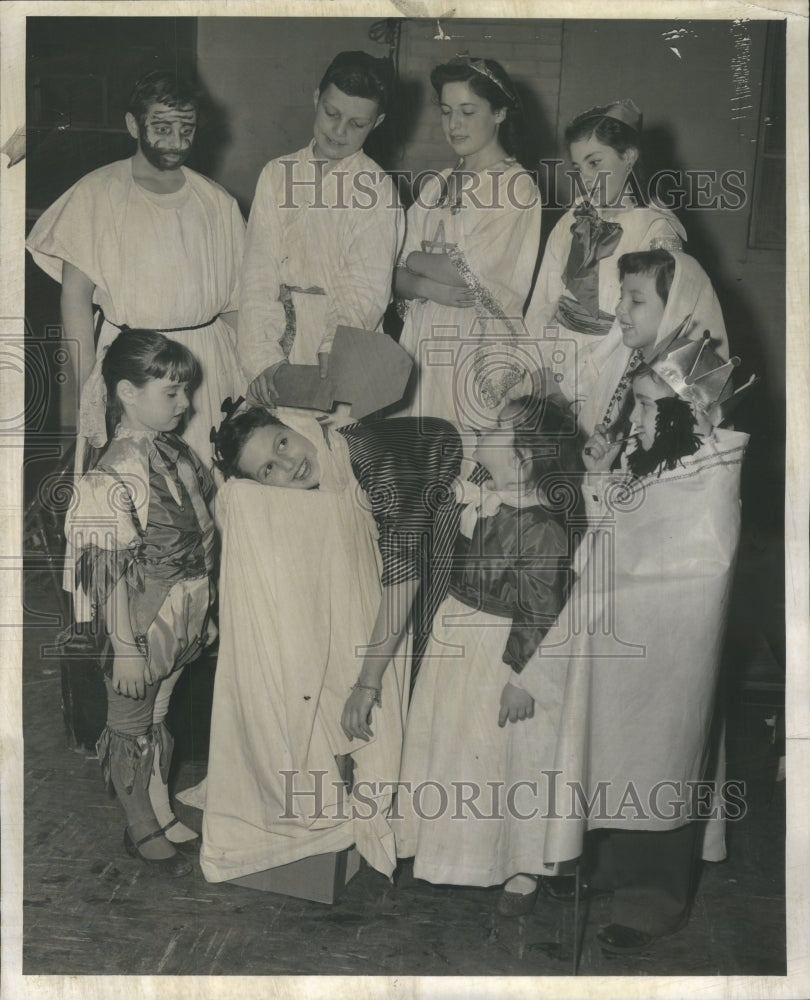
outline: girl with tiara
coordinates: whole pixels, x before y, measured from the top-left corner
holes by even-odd
[[[565,129],[565,141],[580,184],[575,204],[551,230],[525,320],[529,333],[540,342],[549,391],[558,391],[571,402],[586,401],[605,354],[612,355],[617,338],[610,338],[619,291],[618,258],[623,253],[659,247],[679,251],[686,236],[674,213],[650,204],[643,187],[645,181],[640,161],[642,114],[631,100],[620,100],[582,112]],[[589,434],[595,424],[580,416],[581,426]],[[549,340],[544,333],[553,328]]]
[[[76,622],[103,621],[113,649],[111,669],[105,676],[108,704],[107,724],[96,747],[106,783],[113,788],[126,815],[124,846],[128,853],[171,877],[189,874],[192,865],[174,847],[192,846],[197,836],[174,817],[169,801],[167,784],[173,741],[164,721],[173,689],[185,665],[195,659],[214,634],[208,615],[212,596],[214,526],[206,505],[213,492],[212,476],[176,431],[186,412],[201,370],[188,348],[151,330],[125,330],[109,345],[101,363],[107,394],[107,420],[112,439],[94,469],[78,482],[76,500],[66,520],[67,555],[65,587],[73,593]]]
[[[530,287],[539,246],[541,210],[539,193],[530,175],[517,162],[522,126],[520,104],[513,83],[495,60],[460,57],[433,69],[430,80],[438,97],[444,136],[458,158],[455,168],[428,177],[407,214],[406,241],[394,278],[395,291],[404,304],[404,327],[399,341],[415,359],[415,386],[408,404],[410,414],[440,416],[461,426],[479,427],[492,420],[503,400],[522,381],[527,367],[513,349],[521,337],[523,308]]]

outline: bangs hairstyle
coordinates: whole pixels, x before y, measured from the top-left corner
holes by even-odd
[[[615,118],[605,116],[611,105],[602,107],[594,108],[577,116],[565,129],[564,137],[567,145],[593,136],[601,143],[614,149],[618,154],[622,154],[629,148],[636,148],[640,153],[640,133],[629,125]]]
[[[525,124],[519,99],[511,79],[501,64],[495,60],[466,57],[456,57],[447,63],[434,67],[430,74],[430,80],[439,103],[444,85],[457,82],[466,83],[475,95],[488,102],[493,111],[506,109],[506,117],[499,125],[498,138],[506,153],[510,156],[519,158],[525,147]]]
[[[321,79],[318,89],[321,96],[331,83],[348,96],[364,98],[377,102],[378,114],[384,114],[387,108],[392,84],[392,68],[389,60],[373,57],[362,50],[341,52],[334,58]]]
[[[641,133],[621,120],[604,115],[612,105],[592,109],[577,116],[565,129],[564,138],[570,154],[570,147],[573,142],[589,139],[592,135],[599,143],[611,148],[621,157],[631,147],[639,154],[630,173],[637,183],[634,187],[634,193],[642,205],[648,203],[647,184],[648,178],[641,148]]]
[[[527,473],[526,484],[533,489],[541,485],[547,494],[555,482],[563,482],[573,473],[581,472],[583,468],[581,460],[576,420],[571,409],[548,398],[534,395],[526,395],[510,402],[510,406],[518,408],[518,414],[512,426],[514,448],[523,461]]]
[[[260,407],[253,407],[224,420],[216,430],[212,428],[211,438],[214,454],[214,464],[226,480],[232,478],[246,478],[238,466],[243,448],[253,432],[261,427],[272,426],[285,426],[281,420],[267,410]]]
[[[618,260],[618,269],[621,282],[629,274],[638,274],[654,277],[656,292],[661,299],[666,305],[673,282],[675,271],[675,259],[668,251],[661,249],[622,254]]]
[[[117,394],[118,384],[125,379],[140,388],[150,380],[166,378],[175,382],[186,382],[191,390],[199,384],[201,377],[201,369],[194,355],[183,345],[155,331],[143,329],[131,329],[124,327],[118,336],[109,346],[102,362],[102,374],[107,392],[107,414],[108,434],[112,434],[123,413]]]
[[[162,104],[174,109],[190,107],[199,114],[203,98],[202,92],[197,86],[169,71],[155,70],[140,78],[136,83],[129,97],[127,109],[142,126],[149,108],[154,104]]]

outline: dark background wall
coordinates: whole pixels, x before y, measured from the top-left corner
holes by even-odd
[[[784,62],[769,67],[766,57],[783,27],[774,22],[585,20],[374,20],[366,18],[210,18],[30,18],[28,22],[29,68],[29,158],[27,166],[29,220],[87,170],[128,153],[133,147],[123,128],[123,103],[132,80],[151,67],[173,65],[196,72],[213,99],[191,164],[214,178],[236,196],[247,215],[260,170],[268,159],[303,146],[311,138],[312,95],[329,60],[338,50],[360,48],[378,56],[393,55],[398,71],[398,99],[371,152],[389,169],[414,172],[451,163],[428,78],[431,67],[462,51],[499,60],[514,78],[528,116],[531,162],[567,157],[561,137],[566,123],[581,109],[619,97],[632,97],[645,114],[645,153],[650,169],[717,171],[718,181],[708,189],[717,194],[723,172],[738,171],[745,194],[738,208],[678,208],[689,237],[688,247],[712,277],[724,308],[732,346],[743,358],[742,375],[757,371],[764,384],[739,417],[752,434],[750,470],[755,468],[763,509],[781,510],[781,502],[766,499],[769,487],[779,490],[782,474],[785,355],[785,255],[779,244],[784,217],[784,120],[777,105],[784,99]],[[29,315],[34,331],[58,323],[58,302],[53,284],[29,268]],[[544,209],[544,240],[566,202],[566,185],[555,188],[542,170],[539,177],[548,208]],[[764,162],[757,162],[757,150],[770,150]],[[776,94],[776,111],[762,101]],[[761,205],[752,221],[755,192]]]
[[[453,156],[444,141],[428,76],[431,67],[461,51],[498,59],[513,77],[527,113],[531,153],[537,159],[566,158],[562,135],[566,123],[581,110],[617,97],[632,97],[645,113],[645,151],[649,169],[716,171],[717,182],[701,181],[710,194],[722,194],[721,175],[738,171],[745,193],[737,208],[677,208],[688,234],[688,248],[701,262],[713,280],[724,307],[732,343],[744,360],[742,375],[754,370],[765,378],[765,393],[774,412],[784,406],[784,252],[777,248],[762,249],[749,246],[757,148],[759,143],[768,22],[691,22],[608,20],[451,20],[441,21],[402,21],[395,25],[399,76],[399,101],[379,157],[389,169],[412,171],[449,165]],[[387,40],[371,41],[369,31],[379,37],[381,24],[368,19],[284,19],[200,18],[197,23],[197,54],[199,74],[220,104],[230,130],[230,142],[214,165],[213,174],[248,208],[260,169],[269,158],[302,146],[310,137],[312,93],[330,57],[341,48],[361,48],[380,56],[388,54]],[[691,181],[670,184],[670,195],[695,193]],[[550,207],[545,213],[544,238],[561,212]],[[547,199],[556,195],[545,171],[539,177]],[[555,191],[562,206],[567,187]]]

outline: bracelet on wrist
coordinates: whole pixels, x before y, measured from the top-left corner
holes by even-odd
[[[373,704],[374,703],[381,707],[381,687],[358,683],[352,684],[352,690],[362,690],[374,692]]]

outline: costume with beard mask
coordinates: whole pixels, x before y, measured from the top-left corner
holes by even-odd
[[[83,472],[85,444],[100,449],[106,444],[105,393],[100,364],[107,347],[120,333],[122,327],[159,330],[185,345],[200,363],[203,374],[180,434],[209,468],[212,464],[209,429],[219,418],[222,399],[243,395],[246,385],[234,344],[234,331],[220,316],[236,309],[238,270],[242,255],[245,227],[237,202],[220,187],[187,167],[181,167],[185,184],[176,192],[158,194],[144,188],[133,179],[132,157],[103,166],[82,178],[42,214],[26,242],[35,262],[57,281],[61,281],[64,262],[73,265],[93,283],[93,304],[101,310],[96,313],[96,364],[81,391],[77,444],[78,472]]]
[[[550,763],[558,789],[581,789],[579,800],[569,798],[545,827],[545,861],[555,864],[582,856],[586,831],[602,831],[591,885],[613,889],[612,922],[656,937],[682,926],[687,916],[694,855],[717,862],[725,857],[723,810],[709,817],[708,810],[722,805],[724,757],[714,705],[740,525],[740,473],[748,435],[719,427],[734,399],[729,380],[734,365],[693,338],[660,334],[662,349],[649,365],[679,396],[659,399],[654,445],[625,458],[621,473],[588,474],[582,489],[588,511],[588,530],[577,553],[577,579],[568,604],[521,675],[521,683],[556,727],[556,748]],[[710,802],[703,801],[705,824],[696,823],[694,784],[709,777],[717,783]],[[691,296],[679,296],[673,284],[668,315],[676,315]],[[606,855],[613,866],[608,876],[603,866]],[[702,434],[694,432],[698,414]]]
[[[146,160],[157,169],[163,171],[178,170],[188,159],[192,150],[192,144],[188,145],[185,149],[169,151],[158,147],[149,142],[147,125],[140,120],[138,124],[139,138],[139,147]]]
[[[694,432],[696,421],[694,414],[688,403],[676,397],[666,397],[656,401],[657,409],[655,428],[655,438],[651,447],[646,450],[639,446],[626,457],[627,468],[638,478],[657,472],[675,469],[683,457],[694,454],[701,446],[701,437]]]

